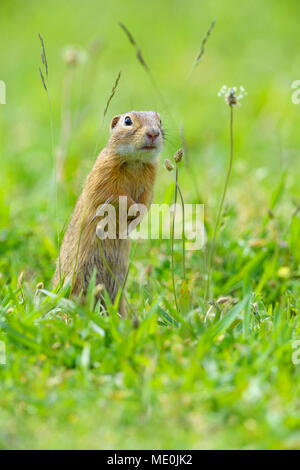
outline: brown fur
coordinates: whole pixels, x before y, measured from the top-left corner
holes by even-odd
[[[134,112],[114,117],[111,124],[111,135],[107,146],[102,150],[85,182],[82,192],[77,202],[62,243],[53,282],[54,286],[58,284],[61,275],[65,282],[70,282],[72,291],[76,296],[82,292],[84,298],[94,269],[96,268],[96,283],[104,285],[112,301],[114,301],[120,285],[123,285],[127,273],[130,245],[129,239],[120,239],[117,232],[117,238],[101,240],[104,256],[118,283],[114,279],[105,265],[99,251],[98,241],[100,241],[96,235],[96,229],[99,219],[96,214],[98,208],[108,201],[116,207],[118,221],[118,204],[119,196],[127,196],[128,207],[138,202],[149,206],[157,168],[157,161],[156,157],[163,145],[163,131],[161,127],[159,115],[153,112]],[[156,149],[148,149],[149,141],[148,132],[159,132],[156,141]],[[125,315],[124,299],[121,299],[119,309],[120,315]],[[132,126],[126,126],[124,122],[126,115],[132,119]]]

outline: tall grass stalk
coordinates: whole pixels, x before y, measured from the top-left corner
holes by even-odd
[[[212,240],[211,244],[209,248],[208,256],[207,273],[207,280],[204,300],[206,302],[210,294],[211,282],[212,263],[215,251],[215,244],[220,224],[223,211],[224,203],[226,195],[231,174],[233,159],[233,106],[231,105],[229,106],[230,112],[230,120],[229,124],[230,134],[230,145],[229,162],[225,181],[221,198],[218,209],[217,216],[214,228]]]
[[[113,86],[110,94],[107,101],[105,108],[103,112],[103,121],[106,115],[111,101],[115,94],[121,75],[122,71],[120,70],[117,76]]]
[[[176,165],[175,180],[175,185],[174,206],[174,210],[172,214],[171,235],[171,264],[172,284],[173,292],[175,305],[176,307],[177,314],[180,315],[180,312],[177,297],[176,291],[175,274],[175,270],[174,249],[174,242],[175,220],[176,215],[177,193],[178,170],[177,166]]]
[[[179,173],[178,168],[178,164],[181,160],[183,155],[182,149],[180,149],[174,154],[175,168],[175,177],[172,175],[175,184],[174,203],[174,210],[172,214],[171,229],[171,267],[172,285],[174,298],[177,314],[180,315],[180,311],[176,292],[175,271],[174,248],[175,218],[176,220],[176,210],[178,194],[179,194],[181,202],[182,208],[182,273],[184,281],[186,281],[186,274],[185,251],[185,222],[184,201],[182,193],[180,189],[178,181]],[[173,171],[174,165],[168,160],[165,161],[165,166],[168,171]]]
[[[103,112],[103,114],[99,132],[99,134],[102,132],[106,115],[108,111],[110,104],[114,96],[119,85],[119,82],[121,77],[122,71],[120,70],[113,84],[111,92],[106,102]],[[98,139],[95,146],[94,153],[95,155],[98,151],[99,145],[99,139]]]
[[[49,83],[48,64],[45,47],[44,40],[41,34],[38,34],[41,44],[41,55],[42,63],[44,67],[44,74],[40,66],[39,70],[43,86],[45,90],[47,95],[48,105],[49,118],[51,139],[51,150],[53,162],[53,172],[54,186],[55,208],[55,215],[57,210],[57,202],[56,179],[56,157],[54,149],[54,129],[52,108],[49,87]]]
[[[165,109],[171,120],[173,125],[177,128],[176,122],[163,95],[149,66],[145,60],[141,50],[130,31],[128,29],[122,22],[119,22],[119,25],[126,35],[130,43],[135,50],[137,59],[147,74],[154,89],[162,105]]]
[[[49,121],[50,125],[51,145],[52,162],[53,170],[53,183],[54,205],[54,216],[56,223],[56,229],[57,247],[59,252],[60,240],[60,236],[58,226],[58,198],[57,189],[56,160],[56,156],[54,146],[54,129],[52,107],[51,102],[51,98],[49,88],[49,75],[48,62],[47,58],[45,45],[44,40],[40,32],[38,35],[40,40],[41,46],[41,56],[42,62],[44,69],[44,74],[40,66],[39,70],[43,86],[45,90],[47,95],[48,105]],[[60,253],[58,258],[59,262],[59,278],[61,282],[61,266]]]
[[[173,176],[173,178],[175,183],[175,206],[176,208],[177,194],[178,191],[180,197],[182,208],[182,267],[183,279],[186,280],[186,272],[185,251],[185,209],[183,196],[179,185],[179,179],[178,164],[180,161],[182,157],[182,150],[180,149],[175,155],[174,160],[175,158],[176,165],[175,180]],[[176,157],[181,153],[180,160],[176,161]],[[174,223],[175,221],[175,211],[174,213]]]
[[[205,50],[206,43],[211,33],[215,26],[216,22],[216,20],[213,20],[208,29],[206,33],[201,42],[200,48],[198,53],[195,59],[188,76],[188,80],[189,80],[196,67],[197,67],[201,60],[204,54]]]
[[[181,200],[182,210],[182,267],[183,279],[186,280],[186,272],[185,251],[185,212],[183,196],[178,183],[178,168],[176,168],[176,178],[173,177],[175,184],[175,193],[176,197],[175,200],[175,204],[176,206],[177,194],[177,190],[178,192]],[[175,220],[175,210],[174,212],[174,222]]]

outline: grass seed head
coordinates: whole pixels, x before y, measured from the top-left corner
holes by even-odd
[[[44,41],[42,35],[40,33],[38,34],[41,44],[41,56],[43,64],[44,64],[46,76],[48,77],[48,66],[46,52]]]
[[[174,165],[172,163],[169,159],[165,159],[164,164],[165,167],[167,171],[172,171],[174,169]]]
[[[39,70],[43,86],[44,86],[44,88],[46,91],[47,93],[47,87],[45,81],[44,76],[40,67],[39,66]]]
[[[183,149],[181,148],[178,150],[177,151],[174,156],[174,161],[177,163],[181,162],[181,161],[183,157]]]

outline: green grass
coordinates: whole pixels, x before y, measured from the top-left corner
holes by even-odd
[[[300,365],[292,363],[295,341],[300,339],[300,245],[299,192],[300,162],[299,107],[291,103],[291,83],[299,78],[300,56],[296,48],[300,5],[296,0],[284,3],[269,0],[248,5],[232,0],[231,7],[216,1],[112,2],[53,2],[0,2],[0,27],[2,36],[0,80],[7,82],[7,105],[0,105],[0,339],[6,345],[6,364],[0,366],[0,448],[254,448],[300,448]],[[113,115],[131,109],[154,109],[160,112],[168,134],[161,160],[171,157],[180,145],[178,126],[183,121],[189,153],[190,171],[180,164],[180,186],[186,203],[204,202],[208,241],[211,237],[226,174],[229,151],[229,109],[216,95],[222,85],[243,85],[249,93],[240,107],[234,110],[234,162],[226,200],[226,211],[217,240],[212,272],[213,304],[209,316],[203,300],[205,291],[205,257],[203,251],[187,251],[186,272],[191,300],[190,308],[182,291],[178,298],[184,313],[180,319],[176,313],[172,288],[170,240],[133,242],[127,296],[140,321],[118,318],[113,306],[108,307],[110,315],[102,318],[93,308],[93,284],[85,306],[69,299],[68,292],[51,293],[51,279],[58,250],[57,237],[70,215],[84,180],[95,159],[95,148],[102,148],[107,140],[109,121]],[[61,103],[71,115],[71,127],[58,188],[58,205],[56,218],[51,181],[53,160],[47,98],[39,77],[40,53],[39,30],[45,39],[49,68],[49,86],[53,116],[55,149],[61,140]],[[122,20],[133,33],[153,73],[172,116],[166,111],[117,22]],[[86,61],[70,71],[63,62],[60,51],[68,44],[80,44],[86,51],[97,36],[102,48],[98,55],[90,52]],[[161,163],[154,202],[172,203],[174,196],[174,184]],[[187,83],[187,77],[205,32],[214,17],[218,19],[202,60]],[[123,74],[103,124],[103,111],[119,69]],[[176,241],[174,253],[178,293],[181,276],[181,241]],[[226,304],[215,305],[220,296],[231,296]],[[36,285],[42,281],[45,287],[37,292]]]

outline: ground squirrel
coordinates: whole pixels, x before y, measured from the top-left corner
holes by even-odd
[[[112,301],[114,301],[120,285],[124,283],[128,267],[130,243],[128,238],[122,239],[118,222],[120,205],[119,204],[120,196],[127,196],[127,209],[137,203],[149,206],[157,169],[157,157],[163,146],[164,135],[159,114],[152,111],[132,111],[125,114],[115,116],[111,121],[110,130],[110,137],[107,145],[100,153],[84,184],[82,192],[77,202],[68,227],[64,236],[57,262],[56,272],[52,281],[55,287],[61,279],[70,283],[72,292],[76,295],[82,294],[84,300],[92,273],[96,268],[96,283],[104,285]],[[113,205],[116,215],[116,237],[100,240],[102,251],[99,250],[99,237],[96,233],[99,222],[99,208],[104,208],[109,204]],[[119,305],[119,313],[125,316],[125,307],[123,297]],[[100,292],[96,299],[102,299]],[[126,228],[129,222],[126,215]],[[103,261],[103,254],[107,262]]]

